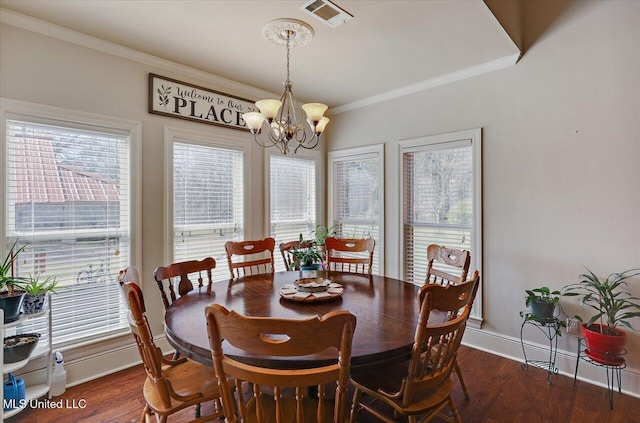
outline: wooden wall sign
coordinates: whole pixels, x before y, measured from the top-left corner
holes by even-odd
[[[248,130],[242,117],[242,113],[259,111],[253,101],[211,90],[201,87],[150,73],[149,78],[149,94],[148,109],[149,113],[156,114],[243,130]]]

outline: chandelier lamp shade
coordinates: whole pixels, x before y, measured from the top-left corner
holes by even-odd
[[[292,19],[277,19],[268,23],[263,30],[263,36],[269,41],[280,46],[286,46],[287,54],[287,75],[284,84],[285,90],[279,100],[273,99],[258,100],[255,104],[260,112],[243,113],[243,118],[257,143],[264,148],[276,147],[284,155],[291,153],[291,147],[296,154],[300,148],[311,149],[316,146],[329,121],[324,115],[329,107],[323,103],[308,103],[301,106],[294,97],[290,77],[290,48],[307,44],[313,38],[313,28],[304,22]]]

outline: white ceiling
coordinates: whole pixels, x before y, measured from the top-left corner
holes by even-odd
[[[310,44],[291,50],[291,77],[294,92],[300,100],[324,102],[332,107],[345,106],[416,86],[429,86],[429,81],[447,79],[446,75],[465,73],[465,69],[474,68],[520,54],[518,49],[483,2],[479,0],[371,1],[336,0],[336,4],[354,15],[353,19],[334,29],[299,9],[305,0],[275,1],[253,1],[59,0],[0,0],[0,7],[191,67],[275,93],[280,93],[286,73],[286,49],[272,45],[262,37],[262,29],[267,22],[279,18],[293,18],[305,21],[314,28],[315,35]]]

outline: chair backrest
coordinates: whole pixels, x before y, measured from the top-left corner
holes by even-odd
[[[129,306],[128,318],[130,329],[136,342],[137,347],[148,379],[156,391],[164,406],[171,407],[171,396],[175,397],[175,393],[172,389],[170,384],[165,378],[162,371],[162,365],[165,364],[161,350],[155,345],[150,327],[146,316],[146,312],[143,294],[139,286],[134,282],[125,282],[121,288]]]
[[[473,276],[470,280],[456,284],[441,285],[437,284],[427,284],[422,286],[419,292],[419,304],[421,304],[429,293],[433,294],[431,297],[431,317],[438,312],[445,312],[446,316],[440,321],[449,320],[458,315],[464,307],[472,307],[479,285],[479,273],[476,269]],[[439,316],[434,319],[430,319],[430,323],[438,320]]]
[[[345,310],[331,312],[321,317],[316,316],[298,320],[260,317],[248,317],[226,309],[219,304],[212,304],[205,308],[208,332],[215,372],[222,392],[224,412],[228,421],[248,421],[269,422],[294,421],[301,423],[316,421],[345,422],[347,417],[347,389],[349,377],[352,340],[357,317]],[[223,340],[238,348],[261,357],[298,357],[326,351],[336,351],[335,362],[318,367],[285,370],[242,363],[224,355],[222,345]],[[326,410],[325,384],[337,382],[333,410]],[[244,380],[253,384],[253,399],[246,402],[242,388]],[[303,395],[306,387],[318,386],[317,400]],[[228,377],[234,377],[239,401],[236,406]],[[267,386],[273,388],[273,396],[263,397],[262,389]],[[293,391],[295,395],[287,396],[287,391]]]
[[[203,287],[203,276],[206,275],[207,279],[207,289],[211,289],[212,279],[212,271],[216,266],[216,260],[210,257],[208,257],[200,261],[196,260],[174,263],[164,267],[159,267],[155,269],[154,276],[158,288],[160,292],[165,309],[169,307],[177,298],[175,290],[175,286],[177,285],[178,294],[181,296],[193,290],[194,286],[188,275],[197,275],[198,288]]]
[[[260,240],[241,241],[237,242],[233,241],[228,241],[225,245],[226,254],[231,278],[252,275],[274,273],[274,256],[275,240],[272,238],[267,238]],[[261,258],[250,258],[246,256],[261,254]],[[239,256],[239,261],[233,261],[233,256]]]
[[[334,271],[356,273],[366,274],[371,275],[373,263],[373,258],[375,243],[374,238],[362,239],[342,238],[328,237],[325,242],[325,246],[327,257],[327,269],[329,272]]]
[[[119,271],[118,280],[120,286],[127,282],[134,282],[139,284],[140,282],[139,270],[134,266],[128,266],[128,267]]]
[[[479,282],[479,277],[476,272],[475,278],[463,285],[466,291],[462,296],[455,286],[435,288],[427,290],[421,304],[419,319],[417,324],[411,358],[409,364],[407,377],[400,393],[404,407],[420,400],[425,393],[432,390],[446,381],[449,377],[454,365],[456,356],[466,325],[471,309],[472,302],[468,301],[459,314],[449,320],[439,324],[428,324],[430,314],[438,306],[463,301],[459,297],[472,298]]]
[[[279,249],[281,253],[286,270],[299,270],[299,264],[295,262],[292,252],[294,249],[299,250],[304,250],[308,249],[313,246],[312,241],[301,241],[297,240],[279,244]]]
[[[446,285],[451,283],[456,284],[466,280],[470,264],[470,251],[451,248],[434,244],[427,246],[427,252],[428,264],[427,269],[426,284],[435,284]],[[456,273],[460,273],[459,276],[455,274],[447,272],[441,269],[434,268],[434,261],[441,264],[448,266]]]
[[[119,271],[119,276],[118,274],[117,280],[121,288],[126,282],[135,282],[136,284],[140,284],[140,278],[138,269],[134,266],[129,266]],[[120,289],[119,291],[123,302],[125,306],[129,309],[129,304],[127,299],[124,294],[124,290]]]

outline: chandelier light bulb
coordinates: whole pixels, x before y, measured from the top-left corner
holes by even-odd
[[[326,117],[323,116],[319,121],[315,127],[315,132],[318,134],[324,132],[326,125],[329,123],[330,119]]]
[[[261,100],[256,102],[255,104],[260,110],[263,116],[270,121],[275,118],[279,110],[282,105],[281,101],[273,99],[267,99]]]
[[[314,122],[319,122],[328,108],[328,106],[324,104],[320,103],[309,103],[302,105],[302,107],[306,114],[309,121]]]
[[[244,113],[242,116],[244,120],[249,128],[253,133],[259,132],[263,123],[265,119],[262,113],[254,112]]]

